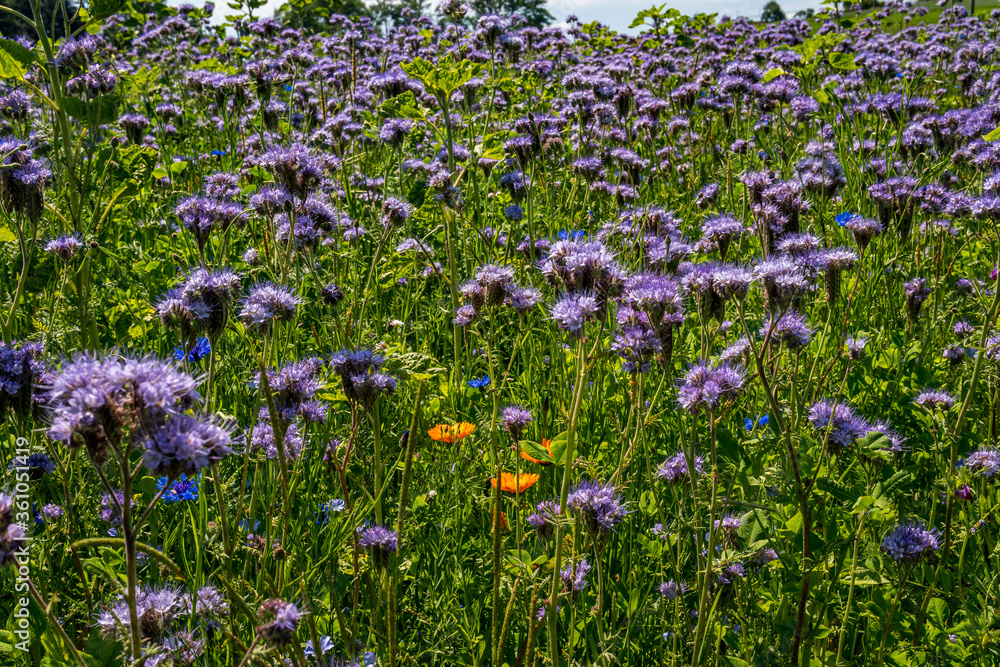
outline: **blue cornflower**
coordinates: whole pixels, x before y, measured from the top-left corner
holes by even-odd
[[[216,149],[211,151],[211,155],[216,156],[220,156],[218,157],[225,156],[227,153],[223,150]]]
[[[165,502],[194,501],[198,500],[199,492],[197,478],[191,477],[181,474],[168,490],[164,494],[162,498]],[[162,491],[169,480],[165,477],[161,477],[157,479],[157,492]]]
[[[744,418],[744,423],[746,431],[750,432],[756,427],[766,427],[769,423],[769,415],[765,414],[766,415],[761,416],[755,421],[750,418]]]
[[[586,235],[586,232],[582,230],[570,230],[562,229],[558,234],[558,239],[564,241],[569,240],[576,241],[582,238]]]
[[[329,636],[324,635],[319,637],[320,647],[324,655],[332,653],[334,651],[335,645],[333,641]],[[304,650],[304,655],[308,657],[315,657],[316,653],[312,641],[310,640],[306,642]]]
[[[469,380],[466,385],[471,388],[484,389],[490,385],[491,380],[489,374],[484,374],[483,376]]]
[[[199,337],[191,350],[186,355],[182,346],[175,347],[173,351],[174,357],[179,361],[183,361],[186,357],[189,362],[197,362],[209,355],[211,351],[211,345],[208,337]]]
[[[317,519],[317,524],[321,526],[328,522],[331,513],[338,513],[342,511],[346,508],[346,502],[342,499],[332,499],[324,503],[318,503],[316,513]]]
[[[845,211],[835,216],[834,221],[840,226],[844,226],[853,219],[860,216],[851,212]]]

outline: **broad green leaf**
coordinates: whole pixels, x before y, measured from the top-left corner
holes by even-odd
[[[95,127],[112,123],[118,118],[119,99],[115,94],[99,96],[91,100],[85,100],[74,97],[65,97],[62,101],[63,106],[68,114],[72,117],[83,122],[90,127]]]
[[[447,96],[483,71],[483,65],[465,60],[455,61],[450,56],[440,59],[440,64],[436,66],[426,59],[418,57],[409,62],[401,64],[403,71],[421,82],[430,93],[438,97]]]
[[[92,19],[98,21],[109,17],[122,10],[126,4],[125,0],[91,0],[90,5],[90,11]]]
[[[984,136],[984,139],[989,142],[992,142],[1000,139],[1000,126],[999,126]]]
[[[776,78],[786,73],[783,69],[779,68],[772,68],[765,73],[763,77],[763,82],[767,83]]]
[[[828,59],[833,67],[840,70],[855,70],[859,68],[856,66],[854,55],[840,52],[836,52],[830,54]]]
[[[383,116],[395,118],[404,118],[416,120],[421,120],[425,118],[417,103],[414,93],[411,91],[406,91],[405,93],[389,99],[382,103],[379,110]]]
[[[0,229],[0,243],[12,242],[16,240],[16,236],[14,232],[5,226],[1,226]]]
[[[935,598],[930,601],[928,608],[927,618],[931,625],[938,629],[943,631],[947,627],[947,623],[950,612],[947,604],[943,599]]]
[[[22,78],[30,65],[36,62],[34,54],[29,50],[18,43],[7,39],[0,39],[0,78]]]

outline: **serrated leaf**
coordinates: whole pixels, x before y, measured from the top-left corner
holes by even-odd
[[[18,43],[8,39],[0,39],[0,78],[22,78],[30,65],[36,62],[34,54],[29,50]]]

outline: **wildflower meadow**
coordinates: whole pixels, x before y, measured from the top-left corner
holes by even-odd
[[[701,666],[994,665],[1000,663],[1000,435],[1000,229],[1000,8],[887,2],[866,10],[833,3],[815,15],[766,23],[657,7],[639,13],[627,34],[571,17],[554,28],[478,11],[454,0],[382,21],[333,14],[311,28],[289,16],[261,19],[259,0],[234,1],[226,9],[138,0],[57,1],[48,14],[33,0],[28,12],[0,5],[31,30],[0,39],[0,658],[2,667],[237,667],[682,665]]]

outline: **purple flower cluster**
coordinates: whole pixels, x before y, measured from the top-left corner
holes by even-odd
[[[741,367],[723,364],[715,367],[705,364],[700,364],[692,367],[685,375],[678,391],[678,402],[681,407],[693,414],[705,411],[713,412],[739,397],[743,387],[744,377]]]
[[[882,539],[881,550],[900,565],[912,565],[936,553],[939,548],[939,540],[936,531],[928,530],[922,523],[914,522],[899,525]]]
[[[581,518],[588,529],[595,533],[605,533],[615,528],[624,518],[628,513],[615,487],[610,484],[605,484],[592,480],[584,480],[571,490],[567,499],[567,508],[575,512]]]

